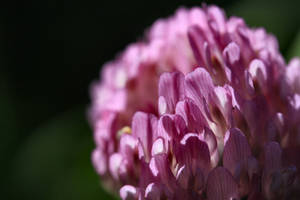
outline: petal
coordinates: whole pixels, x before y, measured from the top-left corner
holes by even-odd
[[[156,139],[152,146],[151,154],[152,156],[163,153],[167,153],[164,140],[163,138],[159,138],[157,139]]]
[[[178,171],[176,178],[177,181],[182,188],[186,190],[198,192],[202,192],[203,188],[205,184],[205,178],[200,168],[196,168],[195,172],[193,172],[191,168],[189,166],[183,165]]]
[[[138,192],[136,188],[134,186],[130,185],[127,185],[123,186],[120,190],[120,196],[122,200],[136,200],[138,197]]]
[[[300,94],[300,59],[298,58],[293,58],[290,62],[287,68],[286,73],[286,80],[291,88],[292,88],[293,92]]]
[[[219,34],[224,34],[226,30],[226,21],[225,23],[226,18],[225,13],[221,9],[216,6],[209,6],[208,11],[208,16],[215,21],[216,25],[217,23],[218,31],[221,33]]]
[[[214,88],[214,91],[215,95],[213,101],[220,112],[221,112],[222,116],[216,116],[214,117],[220,120],[218,121],[223,120],[219,118],[224,118],[226,122],[227,126],[230,126],[232,120],[231,117],[231,112],[233,107],[232,103],[232,99],[230,91],[225,87],[222,87],[218,86]]]
[[[200,139],[204,141],[205,141],[208,146],[210,154],[211,159],[212,167],[214,167],[218,164],[219,160],[219,154],[217,142],[216,136],[214,134],[209,128],[205,128],[203,132],[200,136]]]
[[[164,97],[164,101],[160,100],[160,102],[158,102],[163,104],[161,105],[158,106],[164,111],[162,108],[165,106],[166,103],[166,113],[174,113],[175,109],[176,103],[184,98],[184,76],[183,74],[179,72],[175,72],[169,73],[166,72],[161,75],[159,81],[159,96],[160,96]],[[159,114],[163,114],[165,113],[161,113]]]
[[[258,59],[253,59],[255,60],[252,60],[249,67],[249,71],[253,79],[258,82],[259,86],[265,93],[267,85],[267,78],[268,80],[267,74],[267,70],[265,65],[262,61]]]
[[[172,140],[179,141],[184,133],[186,132],[186,125],[184,120],[180,115],[174,114],[176,115],[166,115],[162,116],[159,120],[158,131],[158,137],[160,137],[164,138],[165,142],[166,142],[172,139]]]
[[[234,179],[230,173],[226,168],[220,167],[218,167],[211,171],[208,177],[207,186],[207,194],[208,200],[226,200],[239,199],[238,190],[238,186]]]
[[[119,171],[121,164],[123,160],[123,156],[119,153],[115,153],[111,155],[109,159],[109,166],[110,172],[114,178],[118,180],[119,178]]]
[[[154,139],[154,138],[157,134],[157,119],[154,115],[141,112],[137,112],[133,117],[132,122],[132,135],[135,137],[140,140],[142,147],[143,145],[144,154],[146,157],[146,159],[149,159],[151,152],[152,143]]]
[[[127,134],[123,134],[120,139],[120,152],[124,155],[130,155],[137,149],[138,141],[134,136]]]
[[[200,168],[206,176],[211,167],[210,158],[210,156],[208,146],[204,141],[200,140],[199,136],[197,134],[191,133],[187,133],[182,139],[179,145],[180,146],[175,147],[174,151],[178,162],[181,166],[185,165],[190,166],[194,173],[196,168]]]
[[[233,128],[226,132],[224,142],[225,144],[223,154],[223,166],[226,168],[234,175],[236,174],[237,167],[242,164],[242,165],[248,163],[246,162],[249,156],[251,156],[251,150],[246,138],[242,132],[238,129],[237,128]]]
[[[229,65],[234,65],[235,63],[239,61],[240,57],[240,50],[239,46],[234,42],[230,42],[232,43],[229,43],[226,47],[223,52],[223,55],[227,60],[228,61]]]
[[[206,39],[203,30],[197,25],[192,25],[188,30],[188,36],[189,42],[191,46],[195,57],[197,61],[200,66],[208,66],[207,63],[207,55],[204,46],[205,42],[206,44]]]
[[[186,96],[192,99],[199,107],[202,111],[203,103],[203,98],[207,101],[205,102],[210,102],[210,97],[213,93],[214,87],[212,80],[209,74],[205,69],[201,68],[198,68],[191,72],[185,76],[185,88]]]
[[[194,104],[192,100],[187,99],[183,101],[178,102],[176,108],[176,114],[180,115],[186,122],[188,130],[192,132],[202,132],[203,128],[208,125],[205,118],[196,104]]]
[[[160,200],[161,196],[161,188],[155,183],[151,183],[146,187],[145,192],[145,199],[148,200]]]
[[[282,158],[282,151],[280,145],[276,142],[270,142],[265,146],[264,151],[264,159],[265,157],[264,166],[264,172],[268,174],[280,169],[281,168]]]
[[[157,154],[152,157],[149,164],[149,167],[151,171],[154,176],[155,177],[159,178],[160,181],[166,186],[169,191],[174,191],[176,188],[176,180],[170,168],[170,161],[169,163],[167,154]]]
[[[101,175],[105,174],[107,170],[107,160],[106,155],[104,152],[99,149],[95,149],[92,154],[92,161],[95,168],[98,174],[99,173]]]

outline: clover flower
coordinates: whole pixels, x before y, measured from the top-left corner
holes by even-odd
[[[296,57],[287,65],[279,52],[276,38],[260,28],[250,29],[241,18],[233,17],[227,19],[222,10],[215,6],[203,6],[205,8],[179,9],[173,17],[157,21],[147,33],[145,40],[129,46],[118,59],[105,65],[102,73],[101,81],[92,85],[92,105],[89,111],[90,119],[94,132],[96,147],[92,156],[93,164],[105,183],[110,183],[110,188],[119,189],[121,199],[206,199],[210,200],[243,199],[290,199],[299,197],[300,137],[300,60]]]

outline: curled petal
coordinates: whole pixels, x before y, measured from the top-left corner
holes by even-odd
[[[232,65],[236,64],[239,61],[240,57],[240,49],[238,45],[236,43],[232,42],[231,43],[230,42],[226,48],[225,48],[223,53],[225,58],[226,58],[229,64]]]
[[[136,200],[138,197],[138,191],[134,186],[130,185],[127,185],[123,186],[120,190],[120,196],[122,200]]]

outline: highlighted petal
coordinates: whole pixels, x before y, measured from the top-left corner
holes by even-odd
[[[127,185],[123,186],[120,190],[120,196],[122,200],[136,200],[138,197],[138,193],[137,189],[133,186],[129,185]]]

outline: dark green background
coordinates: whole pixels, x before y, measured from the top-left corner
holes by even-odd
[[[149,27],[157,18],[169,16],[174,13],[175,9],[182,5],[188,7],[201,5],[201,1],[103,1],[99,0],[95,1],[50,0],[20,1],[13,0],[0,3],[0,120],[1,145],[0,149],[1,199],[41,199],[46,200],[69,199],[108,199],[112,197],[100,188],[100,182],[90,163],[90,153],[94,147],[92,134],[86,121],[86,109],[89,103],[89,97],[88,92],[91,81],[98,78],[100,69],[103,63],[110,60],[128,44],[141,37],[145,28]],[[207,1],[208,4],[213,3],[225,8],[227,15],[243,16],[250,26],[263,26],[278,37],[280,44],[280,49],[286,58],[296,55],[300,56],[300,0],[284,1],[234,0],[228,1]]]

